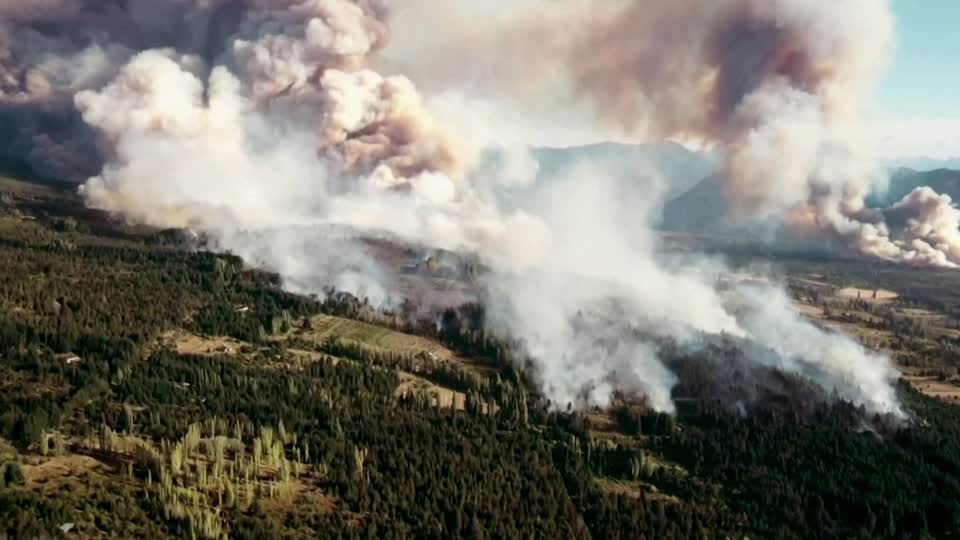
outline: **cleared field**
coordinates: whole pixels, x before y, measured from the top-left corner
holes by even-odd
[[[26,488],[50,495],[63,489],[70,489],[79,485],[87,475],[92,474],[108,475],[113,470],[105,464],[91,457],[82,455],[68,455],[45,459],[35,458],[24,466],[24,474],[27,482]]]
[[[821,326],[837,332],[846,334],[858,340],[871,348],[882,349],[893,337],[892,333],[876,329],[854,322],[839,321],[828,317],[822,306],[803,303],[794,302],[793,307],[799,314]],[[851,319],[864,321],[869,319],[870,315],[862,312],[846,311],[845,314]]]
[[[799,284],[812,286],[819,287],[830,287],[830,284],[822,280],[822,276],[817,275],[813,276],[814,275],[803,278],[796,278],[796,280]]]
[[[160,344],[173,347],[180,354],[202,355],[206,356],[221,355],[235,356],[241,347],[250,346],[249,344],[230,337],[216,336],[204,336],[181,330],[166,332],[160,339]]]
[[[434,341],[361,322],[327,315],[319,315],[311,318],[311,329],[304,331],[299,330],[269,337],[273,341],[282,343],[294,335],[304,339],[320,342],[329,337],[335,337],[383,350],[414,354],[425,352],[432,354],[438,360],[451,362],[469,371],[482,372],[483,368],[474,366],[445,347]],[[219,356],[232,357],[242,362],[252,360],[252,355],[265,350],[243,341],[223,336],[205,336],[182,330],[173,330],[162,334],[159,344],[175,349],[178,353],[212,357]],[[432,382],[416,374],[397,369],[401,382],[394,395],[398,398],[406,395],[421,394],[431,396],[435,403],[441,407],[465,410],[466,394]],[[317,352],[293,347],[287,349],[277,365],[290,365],[301,366],[322,360],[336,362],[351,361]]]
[[[318,341],[331,337],[335,337],[384,350],[412,354],[427,352],[439,359],[455,363],[472,371],[483,373],[489,371],[464,358],[459,356],[449,349],[430,339],[403,333],[358,321],[325,315],[319,315],[311,318],[311,330],[304,333],[304,337]]]
[[[464,393],[440,386],[418,376],[404,371],[399,371],[401,383],[397,388],[395,394],[398,398],[408,394],[423,393],[432,397],[437,405],[443,408],[454,408],[457,410],[465,410],[466,396]]]
[[[838,290],[836,296],[846,299],[861,299],[881,303],[890,303],[899,297],[897,293],[893,291],[882,289],[864,289],[853,287],[848,287]]]
[[[810,318],[819,319],[823,318],[824,314],[824,309],[820,306],[803,303],[794,302],[793,307],[802,315]]]
[[[61,192],[52,187],[36,183],[22,181],[7,177],[0,176],[0,191],[7,194],[12,197],[21,198],[52,197],[63,196]]]
[[[306,334],[316,339],[320,340],[333,336],[362,343],[367,345],[385,348],[392,348],[396,345],[402,343],[409,348],[410,342],[402,337],[413,337],[397,333],[385,328],[358,321],[325,315],[319,315],[311,318],[311,329]]]
[[[943,314],[937,313],[926,309],[918,308],[903,308],[898,310],[898,313],[905,316],[926,321],[940,322],[942,323],[945,319]]]
[[[907,381],[918,390],[929,396],[938,398],[951,403],[960,403],[960,388],[953,383],[946,381],[940,381],[937,377],[919,376],[904,376],[903,379]]]
[[[908,320],[920,325],[926,330],[926,344],[938,339],[955,339],[960,336],[960,330],[952,326],[945,315],[927,309],[912,307],[901,307],[896,304],[899,295],[894,291],[887,289],[877,289],[875,299],[873,289],[846,287],[837,289],[828,283],[798,278],[799,283],[815,286],[831,293],[825,297],[821,295],[818,303],[794,301],[793,307],[801,315],[817,324],[848,335],[857,340],[868,348],[888,353],[895,359],[902,360],[913,351],[893,350],[900,338],[895,331],[878,328],[875,323],[882,316],[877,312],[871,313],[859,310],[853,301],[860,300],[875,304],[884,304],[883,308],[900,320]],[[901,365],[904,380],[908,382],[917,390],[927,395],[952,403],[960,404],[960,386],[950,381],[942,381],[935,377],[917,375],[910,369]]]
[[[614,420],[609,414],[601,414],[595,413],[587,416],[592,432],[601,433],[609,433],[618,431],[619,427]]]
[[[654,485],[640,481],[631,481],[606,478],[598,478],[596,481],[597,486],[608,493],[627,496],[637,499],[644,498],[650,500],[661,501],[665,503],[679,503],[680,501],[674,496],[662,493]]]

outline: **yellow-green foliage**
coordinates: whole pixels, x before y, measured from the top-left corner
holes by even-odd
[[[161,442],[159,451],[151,442],[132,436],[120,436],[104,425],[101,429],[99,443],[102,449],[124,462],[128,471],[139,470],[147,485],[148,493],[157,498],[166,518],[183,522],[192,538],[218,539],[226,533],[221,511],[226,508],[248,509],[257,497],[292,499],[296,491],[294,482],[307,467],[299,460],[292,462],[287,458],[288,450],[283,440],[295,440],[296,436],[287,432],[282,425],[276,429],[262,426],[249,451],[243,441],[223,435],[227,430],[225,423],[213,421],[205,426],[210,437],[202,438],[202,426],[196,423],[189,426],[186,434],[176,443]],[[367,453],[358,449],[359,470]],[[299,456],[300,448],[291,445],[290,454]],[[318,472],[325,476],[329,470],[325,467]],[[234,431],[242,431],[238,423]],[[160,482],[152,482],[155,475]]]
[[[17,449],[6,440],[0,437],[0,462],[11,461],[16,459],[18,455]]]

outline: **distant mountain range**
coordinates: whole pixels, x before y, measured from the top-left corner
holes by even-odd
[[[670,142],[636,145],[607,143],[561,148],[534,148],[532,152],[540,167],[539,174],[541,178],[553,177],[576,166],[590,166],[615,179],[641,184],[652,189],[658,186],[649,182],[660,182],[666,199],[676,197],[692,188],[702,179],[714,173],[718,162],[717,157],[711,153],[691,151],[681,144]]]
[[[563,148],[534,148],[531,153],[540,164],[540,178],[551,178],[579,164],[586,164],[638,190],[649,190],[651,197],[656,191],[652,178],[658,173],[662,182],[666,201],[663,206],[660,227],[668,231],[696,233],[739,232],[744,226],[729,219],[730,214],[721,178],[718,172],[718,158],[715,154],[692,151],[677,143],[664,142],[639,145],[628,145],[609,143]],[[886,191],[873,194],[867,200],[868,206],[887,206],[898,201],[918,186],[929,186],[939,193],[950,195],[955,202],[960,202],[960,160],[936,160],[929,157],[888,161],[892,173]],[[906,163],[912,163],[915,167],[902,167]]]
[[[670,231],[698,233],[715,232],[738,226],[728,220],[729,210],[720,176],[712,175],[703,179],[687,191],[666,202],[663,211],[662,229]],[[905,168],[899,168],[892,171],[886,191],[872,194],[866,201],[868,206],[875,207],[888,206],[899,201],[917,187],[928,186],[941,194],[949,195],[956,203],[960,203],[960,170],[944,169],[921,171]]]
[[[661,229],[678,232],[700,233],[714,231],[718,227],[726,228],[729,214],[729,207],[722,183],[722,178],[717,175],[712,175],[703,179],[687,191],[674,198],[667,201],[663,207]]]
[[[710,153],[692,151],[680,144],[667,142],[637,145],[606,143],[558,148],[541,147],[519,148],[491,148],[484,155],[472,181],[488,195],[496,198],[503,208],[520,208],[537,211],[539,205],[547,204],[555,185],[571,179],[571,175],[581,175],[586,183],[595,178],[610,181],[622,208],[628,212],[641,206],[650,207],[650,202],[673,199],[691,189],[700,179],[715,173],[719,159]],[[501,179],[493,190],[489,185],[490,179]],[[655,223],[659,222],[660,215],[647,216]],[[662,204],[653,204],[652,208],[657,212]],[[530,180],[532,175],[537,181],[531,182],[518,180]]]
[[[945,159],[940,159],[920,156],[922,157],[901,158],[885,160],[883,164],[892,169],[897,169],[901,168],[912,169],[916,171],[931,171],[941,169],[960,169],[960,157]]]
[[[719,157],[712,153],[692,151],[677,143],[663,142],[638,145],[628,145],[609,143],[563,148],[533,148],[532,155],[539,163],[539,178],[547,181],[537,183],[549,185],[550,180],[578,165],[586,164],[617,180],[627,187],[625,193],[649,197],[659,195],[666,201],[662,209],[659,226],[664,230],[690,233],[714,232],[718,226],[725,225],[728,210],[718,169]]]
[[[922,186],[928,186],[939,193],[951,196],[955,203],[960,202],[960,170],[946,169],[947,168],[928,171],[921,171],[905,168],[899,168],[892,172],[886,192],[873,194],[867,201],[870,206],[887,206],[900,200],[916,188]]]

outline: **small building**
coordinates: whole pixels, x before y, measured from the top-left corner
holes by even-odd
[[[64,362],[65,364],[69,365],[73,365],[81,363],[82,359],[78,356],[72,353],[66,353],[64,354],[57,355],[57,358]]]

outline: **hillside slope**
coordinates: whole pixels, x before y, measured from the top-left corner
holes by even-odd
[[[246,268],[238,257],[172,247],[155,241],[155,231],[117,228],[99,214],[81,212],[76,197],[11,181],[0,185],[6,211],[0,217],[0,535],[15,538],[571,538],[922,538],[960,535],[960,418],[953,407],[900,385],[899,394],[919,421],[905,424],[869,415],[812,388],[806,381],[747,363],[739,340],[704,335],[703,350],[689,351],[664,340],[658,351],[679,379],[673,393],[680,411],[674,416],[653,412],[638,396],[622,395],[609,408],[578,411],[539,397],[537,375],[526,371],[521,353],[483,328],[483,310],[476,304],[408,320],[395,313],[375,313],[361,300],[340,293],[317,299],[285,293],[275,275]],[[950,341],[940,341],[930,357],[949,358]],[[897,326],[898,336],[920,336],[919,330]]]

